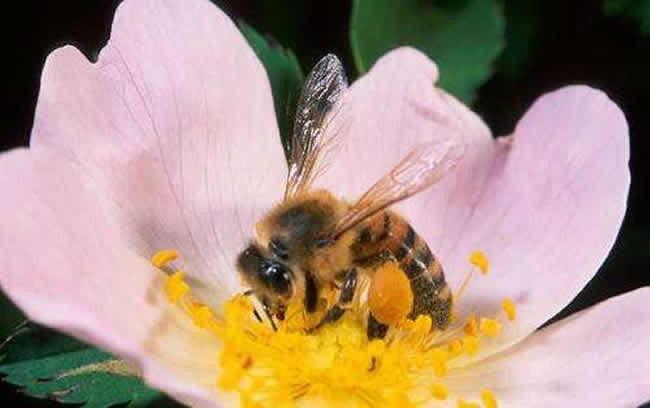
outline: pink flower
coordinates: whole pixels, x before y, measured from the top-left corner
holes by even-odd
[[[254,221],[283,197],[286,168],[274,114],[270,87],[262,65],[232,22],[206,0],[127,0],[117,11],[110,41],[94,64],[70,45],[54,51],[45,63],[30,148],[13,150],[0,156],[0,184],[5,193],[0,205],[0,246],[3,256],[0,286],[31,318],[111,351],[132,363],[148,383],[184,402],[198,406],[231,405],[238,397],[216,386],[218,341],[166,300],[160,285],[165,275],[148,261],[158,249],[178,248],[193,290],[216,308],[240,289],[233,259],[252,233]],[[649,289],[641,289],[612,299],[541,330],[534,331],[570,301],[593,276],[613,245],[625,212],[629,184],[627,123],[621,111],[601,92],[585,86],[567,87],[540,97],[519,122],[512,135],[494,140],[482,120],[451,96],[433,86],[438,77],[437,67],[421,53],[404,47],[386,55],[348,91],[345,108],[352,120],[346,130],[344,144],[320,185],[351,199],[363,192],[418,141],[440,134],[467,140],[469,148],[461,165],[437,186],[397,206],[440,258],[453,289],[465,275],[468,254],[477,248],[489,256],[491,277],[475,279],[462,300],[462,309],[495,316],[506,296],[516,303],[518,317],[494,341],[487,341],[465,367],[452,367],[446,385],[452,395],[478,400],[482,388],[494,390],[501,406],[550,407],[570,403],[581,406],[633,406],[650,398],[650,328]]]

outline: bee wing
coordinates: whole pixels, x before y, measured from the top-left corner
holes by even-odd
[[[339,112],[341,108],[340,99],[347,87],[347,81],[343,67],[338,58],[332,54],[328,54],[317,63],[307,77],[299,98],[292,137],[289,143],[288,174],[285,195],[285,199],[309,187],[315,178],[325,170],[326,164],[323,156],[327,155],[333,148],[339,130],[329,128],[333,119]]]
[[[412,196],[434,185],[459,163],[465,153],[466,145],[462,143],[446,140],[448,141],[427,142],[418,144],[387,174],[368,190],[348,211],[338,222],[330,237],[336,238],[365,219],[395,203]]]

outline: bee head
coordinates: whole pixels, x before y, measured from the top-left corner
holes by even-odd
[[[287,302],[294,295],[294,275],[290,268],[275,255],[262,250],[255,244],[251,244],[237,257],[237,267],[243,279],[266,306],[277,311],[283,310]]]
[[[295,297],[303,298],[309,309],[313,309],[313,304],[317,299],[317,290],[315,280],[311,274],[328,269],[338,257],[331,257],[332,241],[323,237],[324,231],[328,231],[335,225],[338,215],[339,204],[329,192],[322,191],[289,199],[269,211],[255,226],[255,236],[248,246],[237,258],[237,267],[244,282],[266,307],[275,311],[284,307]],[[338,262],[335,269],[340,269]]]

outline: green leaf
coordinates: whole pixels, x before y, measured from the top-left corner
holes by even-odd
[[[7,337],[11,332],[13,327],[17,326],[20,322],[24,320],[25,318],[20,310],[0,291],[0,339]]]
[[[366,72],[378,58],[393,48],[408,45],[419,49],[431,57],[438,65],[441,73],[439,85],[454,94],[468,104],[474,99],[477,88],[489,78],[492,73],[492,64],[504,47],[505,22],[502,8],[497,0],[471,0],[459,2],[441,2],[418,0],[406,0],[398,2],[391,0],[354,0],[350,26],[350,34],[351,46],[357,68],[362,73]]]
[[[272,89],[275,111],[283,146],[286,154],[288,150],[288,144],[293,128],[296,102],[300,92],[303,80],[303,73],[296,57],[290,50],[285,48],[269,37],[265,38],[248,25],[241,23],[240,28],[243,34],[265,67]]]
[[[141,379],[132,373],[126,363],[105,352],[89,346],[77,340],[48,329],[30,324],[21,326],[2,346],[0,360],[0,373],[5,375],[4,380],[19,387],[23,393],[38,398],[46,398],[66,403],[77,403],[90,408],[108,407],[118,404],[130,407],[140,407],[154,404],[158,406],[162,403],[172,407],[177,404],[166,399],[161,393],[146,386]]]
[[[618,16],[631,21],[635,21],[639,26],[641,33],[646,36],[650,34],[650,0],[602,0],[602,9],[604,14],[608,16]]]
[[[618,15],[623,13],[627,9],[634,5],[636,2],[636,0],[602,0],[602,9],[605,14],[609,16]]]
[[[511,80],[518,80],[533,64],[540,45],[541,27],[540,16],[542,3],[536,0],[518,0],[505,3],[505,13],[507,24],[505,33],[506,39],[506,45],[498,61],[499,71],[506,77]]]
[[[13,334],[9,336],[2,345],[0,349],[0,373],[4,366],[29,360],[35,360],[44,358],[55,355],[86,349],[88,346],[82,342],[74,338],[63,335],[53,330],[41,327],[31,323],[25,322],[14,330]]]

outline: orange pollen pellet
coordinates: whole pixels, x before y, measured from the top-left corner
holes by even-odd
[[[385,324],[394,325],[405,319],[411,311],[413,303],[413,296],[408,278],[396,262],[387,262],[376,270],[371,283],[368,296],[368,305],[372,313],[377,320]]]

